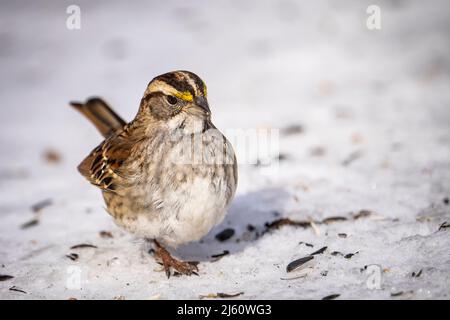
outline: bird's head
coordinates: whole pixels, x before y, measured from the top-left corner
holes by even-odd
[[[195,74],[188,71],[174,71],[157,76],[150,82],[143,96],[138,116],[150,118],[157,121],[164,121],[174,126],[181,125],[185,126],[187,120],[205,122],[209,122],[211,112],[208,105],[206,84]]]

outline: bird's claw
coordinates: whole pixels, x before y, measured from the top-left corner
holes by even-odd
[[[176,271],[180,275],[187,275],[189,276],[194,274],[198,276],[198,272],[199,270],[197,266],[198,262],[186,262],[178,260],[172,257],[170,253],[163,247],[159,243],[155,242],[156,246],[155,257],[160,260],[164,268],[164,271],[169,279],[172,273],[172,270]]]

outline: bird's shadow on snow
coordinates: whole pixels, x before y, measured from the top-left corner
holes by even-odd
[[[231,254],[245,250],[246,247],[254,245],[260,238],[265,229],[265,224],[279,218],[280,213],[292,197],[286,190],[279,188],[274,188],[270,189],[265,189],[237,196],[230,207],[227,215],[222,223],[217,226],[207,235],[201,241],[188,244],[180,247],[174,251],[175,255],[185,260],[208,261],[213,261],[215,256],[227,251]],[[216,240],[216,235],[226,229],[234,229],[234,235],[227,240],[223,241]]]

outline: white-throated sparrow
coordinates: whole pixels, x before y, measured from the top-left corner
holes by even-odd
[[[173,258],[162,245],[174,247],[182,244],[198,240],[224,219],[226,210],[234,195],[237,184],[237,164],[232,146],[211,122],[211,115],[207,100],[206,86],[198,76],[188,71],[175,71],[158,76],[150,82],[141,101],[139,110],[134,120],[127,124],[104,102],[98,98],[89,99],[86,103],[70,103],[93,122],[106,139],[78,166],[79,171],[90,182],[101,189],[109,213],[118,225],[139,236],[154,240],[156,257],[162,260],[167,276],[173,268],[180,273],[189,275],[195,272],[196,266]]]

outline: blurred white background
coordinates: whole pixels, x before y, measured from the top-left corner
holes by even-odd
[[[436,231],[441,223],[450,220],[450,211],[442,199],[450,195],[450,56],[450,6],[448,1],[251,1],[2,1],[0,5],[0,259],[0,274],[14,274],[14,284],[28,292],[25,298],[112,298],[115,294],[137,299],[159,294],[164,298],[195,298],[211,291],[244,291],[247,298],[320,298],[328,293],[339,293],[345,298],[389,298],[394,291],[412,291],[411,298],[449,297],[448,235]],[[390,219],[383,222],[345,222],[336,227],[324,227],[320,236],[309,230],[285,228],[258,241],[217,245],[213,234],[202,243],[182,249],[180,255],[208,256],[226,248],[235,254],[211,265],[205,263],[205,273],[194,283],[187,278],[165,281],[163,273],[155,273],[151,257],[141,258],[139,246],[115,227],[102,209],[101,195],[78,175],[76,166],[102,139],[92,126],[68,106],[68,102],[96,95],[104,98],[127,120],[133,119],[148,81],[159,74],[178,69],[192,70],[206,81],[215,124],[219,129],[248,128],[273,128],[281,130],[280,145],[283,156],[278,174],[267,176],[257,166],[241,166],[238,196],[224,225],[235,227],[239,239],[250,221],[262,227],[275,211],[294,219],[321,219],[369,208]],[[360,253],[349,261],[324,260],[301,285],[280,281],[286,263],[309,250],[298,246],[299,240]],[[73,262],[64,258],[71,245],[86,241],[96,243],[100,250],[86,258],[82,256],[77,264],[90,270],[91,283],[81,293],[65,289],[65,268]],[[369,291],[352,271],[374,262],[392,271],[386,274],[382,290]],[[41,215],[38,225],[23,231],[19,226],[34,216],[28,207],[46,198],[54,203]],[[68,30],[66,8],[73,3],[81,8],[81,30]],[[381,8],[381,30],[368,30],[366,8],[373,3]],[[8,291],[11,284],[1,283],[0,298],[24,298],[21,293]],[[119,255],[124,267],[105,271],[105,261]],[[105,228],[115,232],[113,241],[99,243],[97,233]],[[420,280],[410,281],[411,271],[427,270]],[[344,240],[335,236],[339,231],[353,235]],[[301,132],[286,134],[288,127],[302,128]],[[326,269],[330,271],[327,278],[320,274]]]

